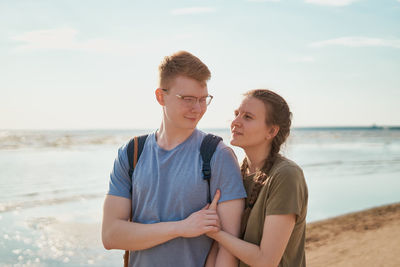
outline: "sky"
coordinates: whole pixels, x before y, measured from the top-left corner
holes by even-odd
[[[244,92],[251,89],[268,88],[282,95],[288,102],[293,114],[293,125],[298,127],[317,126],[345,126],[400,125],[400,0],[214,0],[159,1],[47,0],[0,0],[0,129],[118,129],[157,128],[161,120],[161,108],[153,96],[158,82],[158,66],[163,57],[180,50],[186,50],[199,57],[213,73],[207,89],[215,97],[198,127],[227,129]]]

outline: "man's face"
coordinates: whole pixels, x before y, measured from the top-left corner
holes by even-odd
[[[181,98],[187,96],[196,97],[199,99],[207,97],[208,93],[207,86],[202,84],[195,80],[184,76],[178,76],[171,84],[164,94],[164,117],[166,125],[172,127],[170,126],[180,129],[193,129],[195,128],[207,109],[207,105],[198,101],[191,103]]]

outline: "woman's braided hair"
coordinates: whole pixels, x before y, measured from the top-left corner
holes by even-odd
[[[292,114],[286,101],[279,95],[267,89],[258,89],[249,91],[244,94],[245,97],[253,97],[263,102],[266,109],[266,125],[277,125],[279,128],[277,135],[273,138],[269,154],[264,163],[261,169],[257,171],[253,179],[254,181],[254,185],[252,190],[248,197],[247,205],[245,209],[242,221],[242,234],[244,234],[250,212],[256,201],[263,185],[270,173],[271,169],[279,155],[280,147],[286,140],[290,133],[291,122]],[[247,158],[245,157],[241,166],[241,171],[242,177],[246,177],[248,168]]]

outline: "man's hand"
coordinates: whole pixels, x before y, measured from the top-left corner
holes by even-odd
[[[215,194],[212,202],[208,208],[208,210],[212,210],[217,211],[218,202],[220,198],[221,194],[219,189],[218,189]],[[218,229],[216,231],[212,231],[205,233],[211,238],[213,238],[214,235],[219,232],[220,228],[221,230],[220,220],[218,216],[218,214],[216,214],[217,215],[217,219]]]
[[[187,238],[192,237],[196,237],[206,233],[212,232],[216,232],[220,230],[220,225],[219,220],[216,209],[217,204],[214,202],[215,198],[212,203],[208,204],[199,211],[193,213],[185,219],[181,221],[181,230],[180,228],[181,233],[180,235]]]
[[[217,189],[212,202],[208,208],[210,210],[217,210],[218,202],[220,198],[220,196],[221,194],[219,189]]]

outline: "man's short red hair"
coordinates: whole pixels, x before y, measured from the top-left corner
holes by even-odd
[[[166,56],[159,66],[159,84],[160,88],[168,89],[172,81],[178,76],[184,76],[196,80],[205,86],[207,82],[211,77],[211,74],[208,68],[200,59],[188,52],[184,51],[180,51],[168,56]]]

